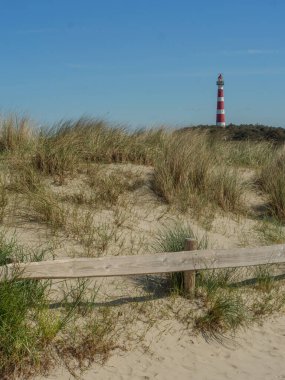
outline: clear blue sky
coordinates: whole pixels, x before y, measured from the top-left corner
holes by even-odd
[[[225,78],[225,102],[227,123],[262,123],[285,127],[285,0],[75,0],[0,0],[0,47],[0,111],[2,115],[11,112],[29,115],[35,119],[51,123],[62,118],[75,118],[85,115],[135,125],[178,124],[215,123],[216,93],[216,77],[221,71]]]

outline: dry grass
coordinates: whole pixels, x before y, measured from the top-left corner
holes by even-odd
[[[284,309],[285,303],[285,298],[283,293],[284,283],[278,276],[279,270],[278,266],[269,265],[257,267],[208,270],[196,271],[196,304],[199,308],[193,307],[193,303],[188,300],[188,306],[183,304],[184,313],[177,313],[178,319],[190,329],[197,330],[207,339],[214,339],[221,342],[231,336],[233,337],[238,329],[245,327],[263,317]],[[160,232],[154,246],[156,251],[183,251],[185,237],[194,237],[192,229],[186,225],[172,225]],[[171,276],[171,280],[168,285],[171,294],[183,295],[183,277],[181,273],[176,273]],[[200,248],[205,248],[207,244],[207,239],[198,240]],[[168,284],[164,283],[164,287]]]
[[[30,123],[28,119],[15,117],[11,117],[7,119],[4,119],[0,133],[0,143],[1,151],[11,151],[17,154],[22,154],[26,151],[30,151],[34,144],[35,134],[34,130],[30,127]]]
[[[187,224],[173,223],[173,219],[199,220],[204,230],[211,230],[216,213],[237,220],[240,213],[244,218],[246,209],[245,195],[249,190],[240,173],[240,167],[247,167],[253,171],[262,166],[258,175],[261,188],[268,196],[271,218],[255,221],[254,231],[262,244],[284,242],[284,156],[269,144],[245,142],[215,142],[205,133],[179,133],[162,129],[131,132],[121,127],[109,126],[105,122],[83,119],[73,122],[64,122],[49,130],[36,131],[29,128],[28,121],[8,119],[4,122],[0,135],[1,155],[0,220],[5,228],[8,215],[16,221],[24,217],[25,222],[46,225],[49,232],[58,232],[62,241],[82,246],[85,257],[124,253],[137,254],[155,244],[155,251],[178,251],[183,249],[185,238],[194,237],[193,229]],[[151,284],[138,284],[141,293],[136,297],[145,297],[149,302],[128,302],[133,296],[134,288],[122,291],[126,305],[116,304],[116,309],[110,306],[114,300],[107,302],[101,300],[96,307],[97,286],[91,294],[85,282],[64,285],[66,290],[57,291],[57,300],[53,304],[49,283],[13,280],[0,285],[0,378],[27,377],[36,373],[45,372],[60,359],[74,374],[95,362],[104,363],[114,348],[123,346],[117,341],[123,336],[128,343],[134,333],[133,328],[136,319],[142,322],[146,329],[162,319],[178,318],[192,331],[196,329],[206,336],[220,340],[224,335],[283,308],[285,301],[282,291],[282,284],[271,272],[272,268],[262,267],[249,274],[246,281],[244,273],[236,270],[200,271],[197,275],[196,302],[181,297],[182,273],[173,275],[170,282],[157,277]],[[28,257],[12,243],[2,240],[0,247],[1,265],[16,260],[30,260],[42,258]],[[151,165],[147,178],[127,164]],[[205,247],[208,239],[201,239],[200,248]],[[250,191],[258,191],[253,186]]]
[[[94,168],[88,171],[87,183],[92,190],[92,198],[94,203],[97,204],[97,207],[103,207],[101,206],[110,207],[115,205],[118,203],[120,195],[121,195],[129,191],[133,191],[142,185],[142,181],[139,175],[131,171],[122,170],[121,171],[119,167],[114,170],[109,170],[109,172],[98,167]]]
[[[129,162],[141,164],[152,164],[156,151],[165,132],[162,130],[136,131],[131,133],[121,127],[110,127],[102,121],[97,121],[81,119],[75,122],[65,122],[47,131],[42,131],[38,139],[36,153],[34,160],[35,166],[41,171],[48,174],[55,174],[61,176],[65,173],[72,171],[77,167],[79,162],[121,163],[124,162]]]
[[[53,230],[57,230],[64,227],[68,216],[68,212],[58,201],[54,193],[47,189],[43,189],[36,192],[27,193],[28,198],[27,213],[27,217],[31,220],[46,224]]]
[[[243,212],[245,209],[245,201],[244,199],[246,190],[246,186],[241,180],[237,170],[224,166],[219,166],[221,167],[214,168],[208,184],[207,194],[210,202],[213,202],[221,208],[222,210],[232,212]]]
[[[284,162],[285,156],[284,151],[282,151],[275,156],[275,157],[268,161],[266,165],[261,169],[259,178],[258,179],[261,188],[266,194],[268,198],[268,209],[271,215],[272,215],[276,218],[283,223],[285,222],[285,160]]]
[[[215,149],[222,159],[222,161],[227,163],[227,165],[231,165],[239,168],[242,167],[257,169],[266,164],[276,153],[277,149],[272,142],[268,142],[264,141],[260,142],[245,141],[239,142],[225,142],[215,141],[214,149]]]
[[[74,284],[65,282],[57,293],[56,310],[50,309],[50,301],[52,294],[50,282],[45,281],[19,280],[16,268],[13,281],[5,281],[0,283],[0,375],[1,379],[29,378],[39,373],[45,373],[57,363],[59,359],[73,370],[83,370],[94,362],[103,363],[108,357],[111,351],[117,346],[118,316],[111,309],[99,308],[95,311],[87,305],[95,301],[97,289],[88,289],[88,281],[80,281]],[[0,261],[2,265],[10,261],[10,257],[22,261],[36,261],[44,258],[44,251],[36,255],[16,245],[14,241],[6,242],[2,235],[0,247]]]
[[[227,292],[219,294],[216,298],[212,299],[203,315],[196,317],[194,327],[197,329],[204,335],[206,339],[214,339],[221,341],[225,333],[229,331],[234,334],[237,329],[243,326],[247,321],[247,311],[241,297],[236,294],[230,294]]]
[[[213,204],[219,206],[226,211],[240,212],[243,207],[243,196],[245,189],[234,169],[224,165],[221,167],[218,159],[215,155],[215,150],[210,148],[207,135],[203,134],[198,134],[191,133],[181,135],[171,136],[165,141],[162,150],[155,163],[154,167],[155,171],[154,178],[154,190],[169,203],[178,206],[180,210],[185,211],[189,207],[193,207],[198,202],[206,205]]]
[[[204,193],[206,188],[207,177],[213,164],[213,159],[206,148],[203,136],[190,134],[185,136],[169,136],[164,142],[161,151],[156,160],[154,166],[155,171],[154,178],[154,190],[168,202],[171,203],[178,202],[182,208],[187,207],[187,203],[191,201],[192,196],[197,194],[197,192]]]
[[[285,228],[283,224],[277,220],[273,218],[264,218],[264,219],[258,222],[255,228],[255,229],[258,234],[260,242],[260,244],[265,245],[277,244],[281,244],[285,242]]]
[[[34,155],[31,159],[33,166],[40,172],[47,175],[52,175],[57,180],[59,184],[63,184],[67,176],[73,174],[79,166],[81,156],[82,142],[82,137],[70,131],[65,126],[61,126],[58,128],[42,132],[39,136],[37,143],[36,151]]]
[[[8,201],[9,203],[8,197],[7,184],[4,178],[0,178],[0,223],[2,224],[4,220],[7,211]]]
[[[67,179],[83,169],[85,165],[91,162],[104,163],[121,163],[128,162],[142,164],[153,164],[155,171],[153,186],[156,193],[164,198],[168,203],[173,204],[183,211],[200,203],[216,205],[226,211],[239,212],[243,207],[243,194],[245,190],[234,169],[222,163],[231,154],[230,162],[239,163],[240,149],[236,149],[236,155],[223,144],[211,143],[209,136],[204,133],[189,133],[179,134],[161,129],[155,130],[129,132],[120,127],[110,127],[99,121],[85,120],[81,119],[76,122],[64,122],[49,130],[42,131],[30,141],[30,166],[40,173],[52,176],[57,184],[63,185]],[[116,176],[100,175],[93,170],[89,177],[89,184],[99,189],[97,203],[116,202],[120,192],[125,187],[125,183]],[[247,159],[250,164],[260,162],[260,152],[266,149],[264,145],[263,150],[259,147],[253,150],[258,152],[252,157]],[[9,124],[9,134],[18,136],[16,140],[20,144],[20,135],[16,126]],[[11,154],[15,151],[11,144],[6,143],[6,148]],[[26,145],[26,133],[22,145]],[[105,188],[106,192],[99,190]]]

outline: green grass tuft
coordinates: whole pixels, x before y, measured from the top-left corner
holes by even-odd
[[[169,226],[159,231],[158,235],[153,245],[153,250],[157,252],[176,252],[183,251],[185,246],[185,239],[190,238],[197,240],[198,244],[198,249],[205,249],[208,244],[207,238],[205,235],[202,239],[198,239],[189,225],[175,224],[176,225]],[[183,272],[170,273],[170,283],[171,291],[179,294],[183,294],[184,290],[184,277]]]
[[[211,304],[204,313],[203,315],[199,316],[195,319],[195,323],[194,327],[200,331],[205,337],[220,340],[227,331],[235,332],[238,328],[246,324],[248,317],[248,313],[245,307],[244,302],[241,297],[235,294],[221,294],[212,300]]]

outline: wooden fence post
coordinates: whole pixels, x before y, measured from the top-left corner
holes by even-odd
[[[195,294],[195,282],[196,272],[194,271],[184,271],[184,290],[186,294],[187,294],[192,298],[194,298]],[[185,238],[184,250],[186,251],[190,251],[197,250],[198,248],[198,244],[197,240],[188,238],[186,240]]]

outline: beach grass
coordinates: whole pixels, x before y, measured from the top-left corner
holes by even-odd
[[[95,363],[104,363],[115,348],[126,349],[138,321],[148,330],[161,320],[178,319],[190,333],[199,332],[207,338],[219,340],[254,322],[283,309],[284,305],[282,270],[271,266],[239,269],[205,270],[196,272],[195,298],[191,299],[184,293],[183,272],[149,279],[131,279],[136,284],[122,290],[122,300],[113,295],[97,301],[100,287],[83,280],[62,282],[60,286],[54,281],[19,280],[17,262],[44,260],[49,251],[38,247],[34,250],[29,247],[40,233],[46,244],[59,246],[58,250],[50,252],[50,256],[63,255],[97,257],[104,255],[117,255],[183,251],[186,238],[197,239],[199,249],[205,249],[219,237],[220,245],[241,234],[246,244],[236,240],[232,245],[264,245],[285,243],[285,190],[284,154],[281,147],[269,141],[230,141],[214,138],[209,131],[193,129],[182,131],[162,127],[155,129],[131,130],[120,125],[110,125],[104,121],[88,119],[61,122],[51,128],[37,129],[26,119],[11,117],[3,122],[0,131],[0,218],[2,234],[0,238],[0,264],[4,267],[8,264],[15,265],[14,278],[0,283],[0,377],[4,379],[28,378],[40,373],[46,373],[57,363],[63,363],[73,375]],[[27,246],[21,246],[13,239],[7,238],[13,229],[28,234]],[[256,198],[259,207],[251,204],[250,197]],[[114,286],[111,290],[117,294],[121,291]],[[227,230],[228,225],[231,230],[230,239]]]

